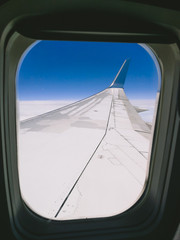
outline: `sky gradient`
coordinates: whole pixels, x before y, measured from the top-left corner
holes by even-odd
[[[109,43],[87,42],[57,41],[40,41],[24,53],[19,65],[17,75],[17,98],[21,100],[79,100],[85,98],[101,91],[110,86],[125,59],[131,58],[131,60],[124,87],[127,96],[131,99],[155,99],[158,86],[158,73],[154,61],[145,49],[139,45],[134,43]]]

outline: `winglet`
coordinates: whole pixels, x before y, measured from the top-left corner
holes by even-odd
[[[129,67],[130,59],[126,59],[118,72],[114,80],[110,86],[109,88],[123,88],[124,86],[125,81],[127,73]]]

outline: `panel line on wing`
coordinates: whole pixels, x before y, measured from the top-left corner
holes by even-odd
[[[85,170],[89,164],[94,155],[101,144],[106,135],[109,123],[111,113],[112,105],[112,101],[111,99],[111,104],[109,112],[108,119],[106,127],[105,132],[101,140],[96,148],[93,153],[91,157],[85,166],[81,173],[72,187],[69,193],[61,205],[56,214],[55,217],[56,218],[60,212],[64,205],[68,199],[73,190],[83,174]]]
[[[138,152],[145,158],[141,151],[140,151],[135,147],[137,146],[135,146],[130,142],[132,141],[130,141],[122,134],[116,129],[114,129],[123,139],[124,137],[124,140],[128,142],[136,151],[137,149],[137,153]]]

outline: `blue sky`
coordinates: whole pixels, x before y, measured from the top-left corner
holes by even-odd
[[[17,96],[19,100],[77,100],[85,98],[103,90],[111,84],[121,66],[126,58],[131,58],[130,64],[124,87],[127,96],[131,99],[151,99],[155,98],[158,86],[158,75],[156,67],[151,57],[144,48],[137,44],[133,43],[109,43],[87,42],[57,41],[40,41],[25,53],[21,61],[17,75]]]

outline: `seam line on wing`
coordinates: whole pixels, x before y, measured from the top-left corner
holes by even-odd
[[[105,127],[105,132],[101,140],[96,148],[93,153],[86,165],[79,176],[74,184],[71,189],[67,196],[61,205],[56,214],[55,217],[56,218],[60,212],[66,202],[73,190],[76,185],[81,177],[85,170],[89,164],[94,155],[101,144],[107,133],[107,131],[109,123],[111,112],[113,102],[113,98],[112,96],[111,103],[111,104],[108,117],[106,128]]]

